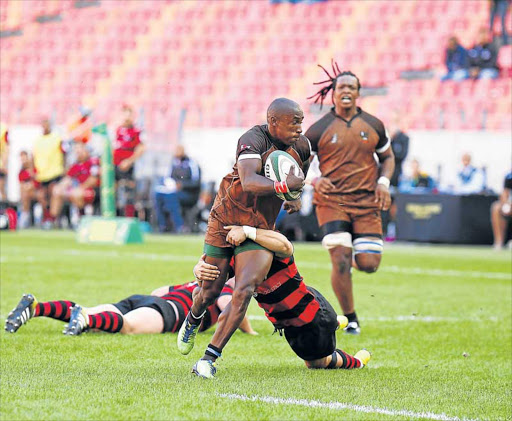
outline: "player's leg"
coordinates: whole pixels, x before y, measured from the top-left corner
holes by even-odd
[[[502,248],[504,244],[507,222],[506,218],[503,217],[501,209],[502,205],[501,201],[495,201],[491,206],[491,223],[493,232],[494,240],[494,248],[498,250]]]
[[[216,280],[212,281],[203,281],[201,286],[193,296],[193,303],[189,312],[178,333],[177,342],[178,350],[185,355],[189,353],[193,348],[197,332],[208,307],[213,304],[220,294],[229,274],[231,255],[233,251],[231,247],[223,249],[205,244],[205,251],[207,255],[205,259],[206,263],[214,265],[218,267],[220,273]]]
[[[358,269],[367,273],[372,273],[377,271],[381,261],[383,249],[382,232],[382,224],[380,211],[372,210],[369,212],[365,211],[353,216],[353,246],[355,259]]]
[[[337,348],[332,354],[327,357],[320,359],[309,361],[305,361],[306,366],[311,369],[349,369],[362,368],[367,365],[367,364],[371,358],[371,354],[365,349],[359,351],[353,356]]]
[[[70,179],[65,179],[58,183],[52,183],[52,188],[48,190],[51,191],[50,196],[50,213],[51,217],[55,218],[59,217],[62,211],[63,206],[69,195],[70,183]]]
[[[119,331],[123,334],[149,334],[162,333],[164,330],[164,320],[159,311],[149,307],[141,307],[129,312],[124,315],[124,322],[121,330]]]
[[[351,223],[344,221],[335,221],[325,225],[324,228],[325,235],[322,242],[323,246],[329,250],[332,265],[331,270],[331,285],[345,316],[348,318],[349,322],[345,332],[353,334],[360,334],[360,329],[359,324],[355,310],[352,280],[352,256],[353,256],[351,235],[349,231],[351,230]]]
[[[65,327],[63,333],[72,336],[76,336],[90,329],[95,329],[102,330],[107,332],[114,333],[121,331],[124,322],[123,315],[137,308],[143,301],[146,296],[142,295],[133,295],[115,304],[102,304],[94,307],[86,308],[76,305],[72,307],[69,322]]]
[[[238,328],[244,317],[251,298],[256,288],[265,278],[270,268],[273,258],[273,253],[250,241],[245,243],[237,249],[238,252],[235,257],[235,276],[236,282],[231,301],[221,314],[218,320],[218,326],[204,355],[194,366],[193,371],[196,375],[203,377],[209,378],[214,376],[216,370],[214,364],[216,359],[220,357],[223,349],[233,334]]]
[[[15,333],[22,325],[27,323],[32,317],[47,317],[64,321],[69,321],[71,312],[70,308],[74,306],[74,302],[66,300],[43,302],[38,302],[34,295],[30,294],[24,294],[18,304],[9,314],[5,323],[5,330],[11,333]]]

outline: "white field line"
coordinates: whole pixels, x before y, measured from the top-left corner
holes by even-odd
[[[263,402],[278,405],[293,405],[311,408],[324,408],[334,410],[349,410],[372,414],[379,414],[393,416],[401,416],[411,418],[429,419],[443,421],[456,421],[469,420],[465,418],[454,417],[443,414],[438,414],[430,412],[417,412],[406,410],[394,410],[390,409],[335,402],[325,402],[313,400],[297,399],[286,399],[267,396],[250,396],[235,394],[218,394],[218,396],[229,399],[256,402]]]
[[[196,262],[199,256],[135,252],[102,251],[92,250],[69,249],[57,252],[57,256],[68,255],[79,257],[84,256],[92,256],[116,258],[130,258],[146,260],[159,261],[186,262]],[[389,266],[384,265],[379,268],[379,272],[398,273],[412,275],[421,275],[470,278],[480,278],[495,279],[512,280],[512,274],[505,272],[493,272],[467,271],[443,269],[425,269],[409,267]],[[42,260],[51,260],[44,256],[22,256],[10,257],[4,255],[0,257],[0,263],[17,262],[17,263],[28,262],[32,262]],[[322,264],[303,260],[297,263],[300,271],[300,268],[330,269],[330,264]]]
[[[402,315],[396,316],[360,317],[361,321],[378,322],[422,322],[426,323],[445,322],[459,323],[460,322],[488,322],[486,321],[496,322],[500,320],[497,316],[482,317],[477,316],[473,317],[453,317],[431,316],[416,316],[410,315],[406,316]],[[258,321],[268,319],[263,315],[247,315],[248,319]]]

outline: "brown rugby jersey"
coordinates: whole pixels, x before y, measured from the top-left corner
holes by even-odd
[[[384,153],[390,146],[390,142],[383,124],[379,119],[365,112],[357,106],[357,114],[348,121],[336,114],[333,106],[330,112],[315,123],[307,130],[306,135],[310,141],[312,149],[318,156],[322,176],[328,178],[335,186],[334,194],[343,195],[348,194],[373,193],[376,187],[378,175],[378,164],[373,153]]]
[[[244,192],[242,186],[238,171],[237,162],[244,159],[256,158],[262,160],[262,167],[260,175],[264,176],[264,163],[269,154],[276,150],[281,150],[290,154],[304,171],[304,164],[309,160],[311,153],[310,141],[302,134],[299,140],[290,146],[285,145],[272,137],[268,129],[268,125],[257,125],[252,128],[242,135],[238,142],[236,153],[236,162],[231,173],[225,176],[222,180],[209,217],[228,225],[247,225],[264,229],[273,229],[283,201],[274,195],[259,196],[248,192]]]

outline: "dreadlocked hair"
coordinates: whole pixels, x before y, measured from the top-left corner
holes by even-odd
[[[332,58],[331,62],[332,70],[332,74],[321,65],[319,63],[318,65],[327,75],[328,79],[318,82],[314,83],[314,85],[319,85],[328,84],[321,88],[318,92],[307,98],[308,99],[315,98],[314,104],[320,101],[320,108],[322,108],[324,100],[330,91],[334,91],[336,84],[337,79],[342,76],[353,76],[357,81],[359,90],[361,86],[359,79],[355,74],[350,71],[341,71],[339,65]]]

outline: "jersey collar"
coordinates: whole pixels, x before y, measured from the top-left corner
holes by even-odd
[[[359,116],[362,112],[362,110],[360,107],[356,107],[356,114],[349,120],[347,120],[339,115],[335,113],[335,107],[332,107],[331,109],[331,113],[337,118],[341,119],[343,121],[347,124],[347,127],[350,127],[353,120]]]

